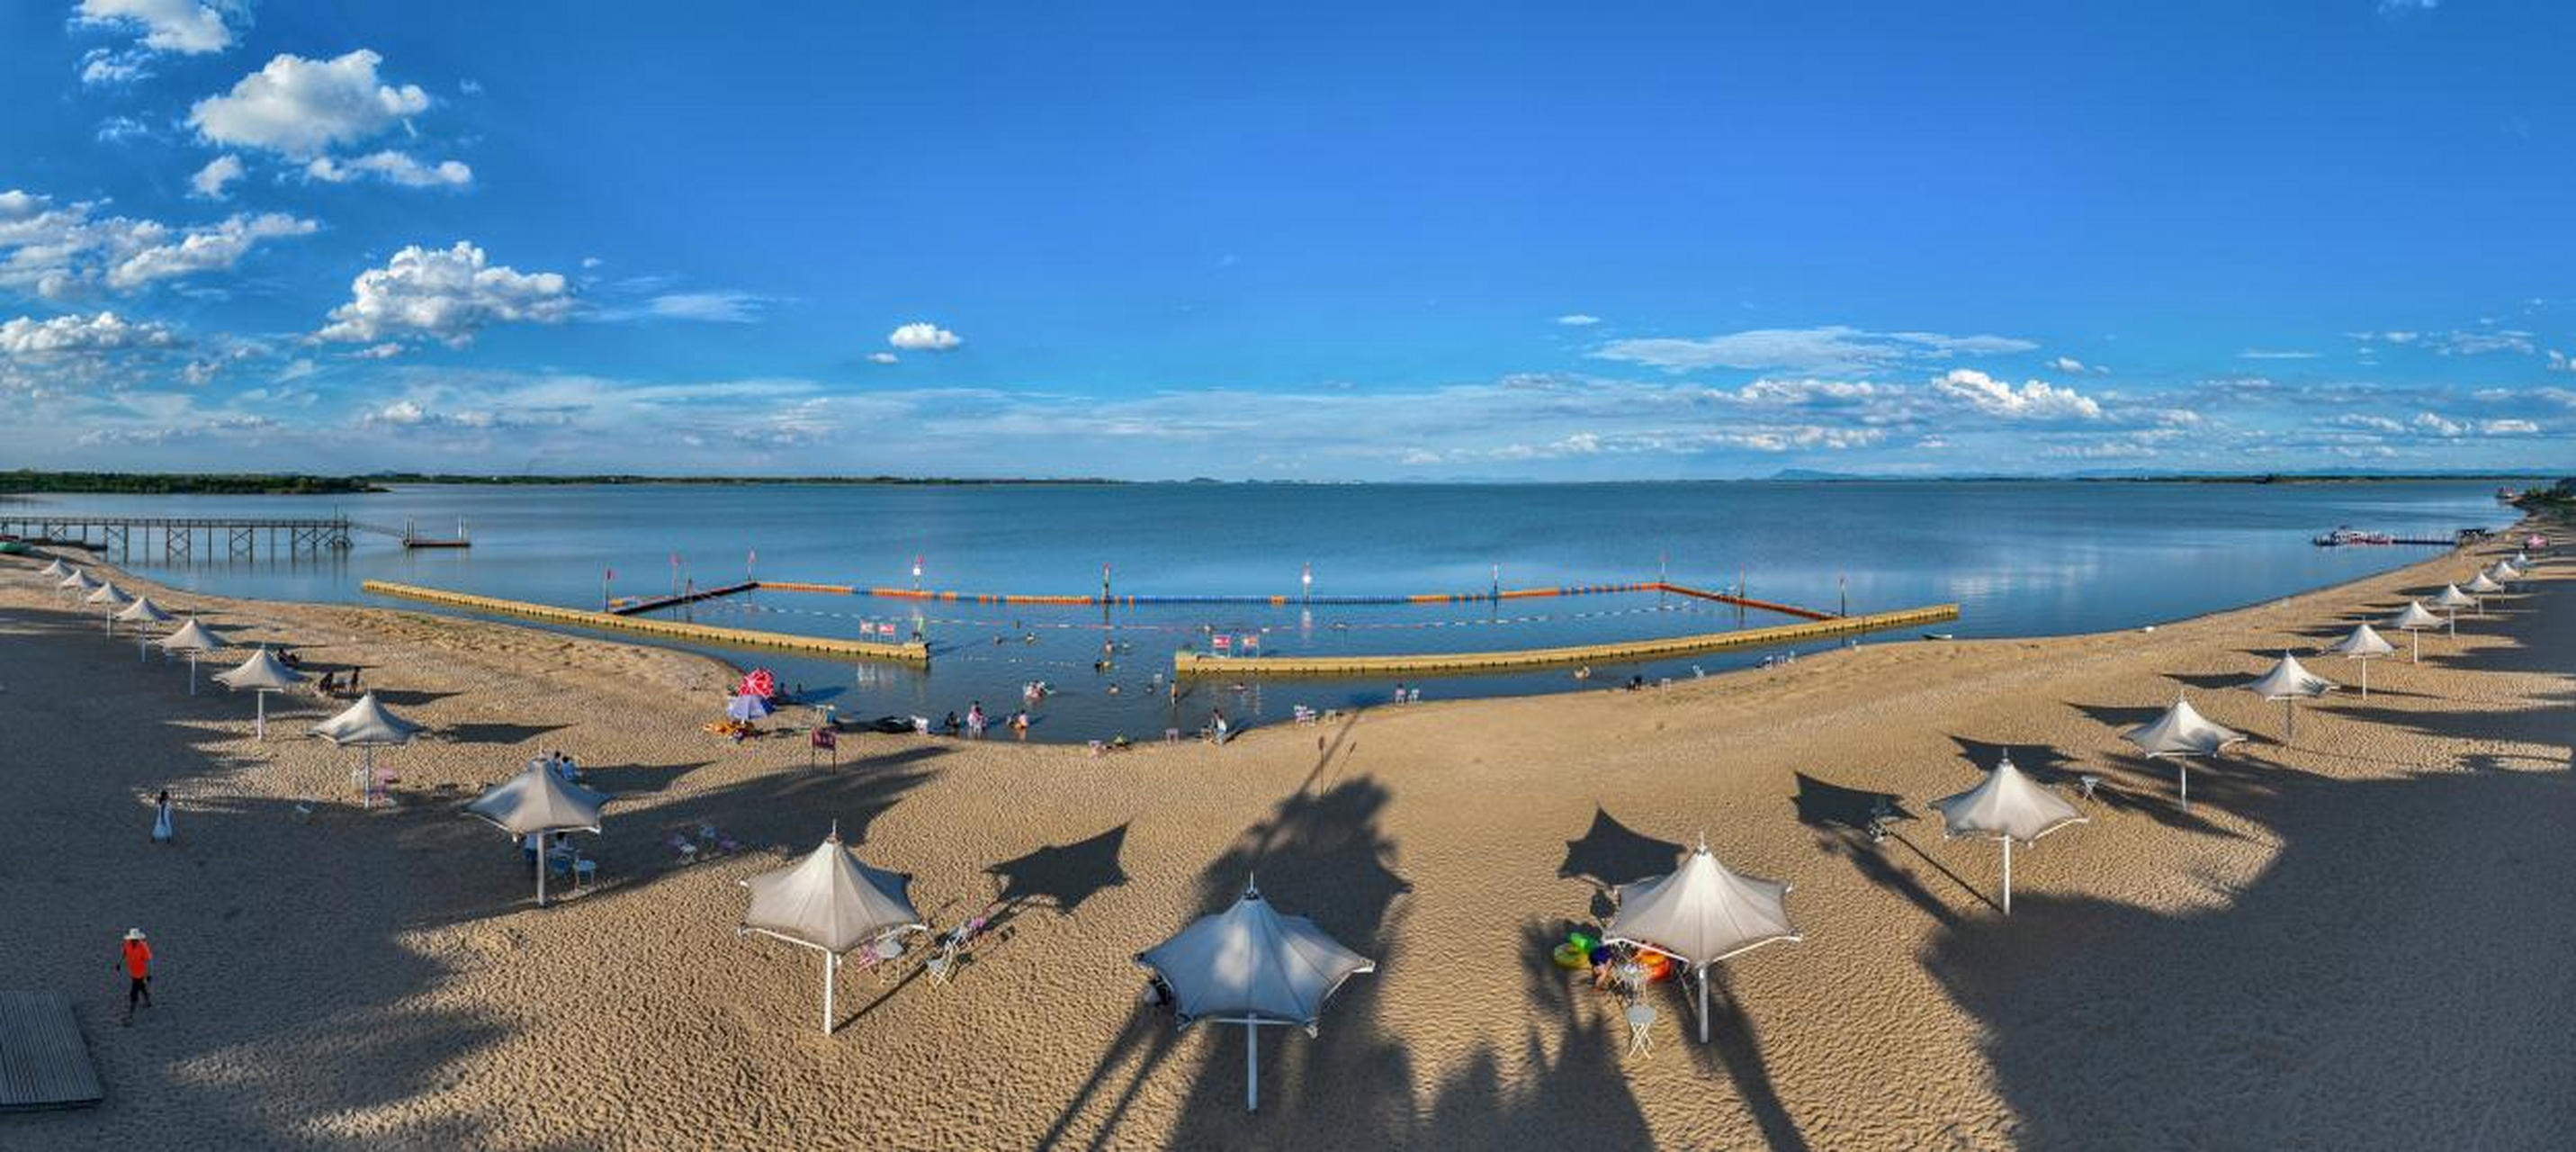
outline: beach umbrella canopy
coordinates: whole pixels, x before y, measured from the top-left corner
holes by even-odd
[[[2434,607],[2453,609],[2471,606],[2474,600],[2455,584],[2446,584],[2443,589],[2432,598],[2430,602]]]
[[[362,748],[362,760],[357,775],[364,807],[370,804],[375,780],[372,759],[375,747],[405,745],[425,727],[402,719],[381,704],[373,691],[369,691],[357,702],[342,712],[312,727],[311,733],[329,740],[340,747],[356,746]]]
[[[265,696],[270,693],[284,691],[307,679],[304,675],[285,665],[263,645],[239,666],[216,674],[213,679],[235,690],[254,690],[256,702],[255,739],[264,739],[265,715]]]
[[[263,645],[241,664],[231,669],[217,673],[211,678],[234,690],[283,691],[307,680],[305,675],[285,665]]]
[[[759,696],[746,693],[729,698],[725,713],[733,719],[747,722],[771,715],[772,709],[767,700]]]
[[[1257,1028],[1264,1025],[1303,1027],[1313,1034],[1324,1002],[1351,976],[1375,971],[1375,962],[1339,945],[1307,918],[1281,914],[1249,882],[1243,895],[1225,911],[1201,917],[1168,940],[1137,955],[1136,962],[1154,972],[1171,992],[1177,1020],[1183,1028],[1201,1019],[1247,1026],[1247,1108],[1257,1108]]]
[[[2369,661],[2394,654],[2394,647],[2366,622],[2357,625],[2346,637],[2327,648],[2326,652],[2361,662],[2361,694],[2366,700],[2368,692]]]
[[[1692,966],[1697,981],[1701,1041],[1708,1041],[1707,966],[1771,943],[1801,940],[1784,907],[1789,884],[1740,875],[1718,863],[1703,839],[1672,874],[1619,886],[1615,891],[1617,912],[1603,930],[1605,939],[1645,946]]]
[[[133,598],[117,587],[113,581],[102,583],[85,597],[86,603],[120,608],[133,602]]]
[[[909,877],[869,867],[844,847],[835,827],[819,847],[789,866],[742,881],[751,894],[751,905],[738,931],[766,935],[825,953],[824,1031],[832,1031],[834,974],[841,955],[863,944],[901,932],[928,930],[908,893]]]
[[[2498,561],[2492,568],[2498,579],[2508,582],[2518,581],[2524,577],[2524,566],[2505,561]]]
[[[2195,756],[2215,756],[2229,745],[2247,739],[2244,735],[2205,719],[2179,692],[2176,703],[2156,720],[2124,733],[2125,738],[2151,758],[2173,758],[2177,766],[2179,799],[2188,810],[2187,758]]]
[[[2011,762],[2008,751],[1982,783],[1971,789],[1930,803],[1943,817],[1946,836],[1987,836],[2003,841],[2003,910],[2008,916],[2011,908],[2011,858],[2013,841],[2029,843],[2072,824],[2089,822],[2072,803],[2031,779]]]
[[[2368,623],[2362,623],[2355,626],[2351,632],[2326,650],[2331,653],[2354,659],[2367,659],[2392,655],[2395,648]]]
[[[400,718],[379,702],[376,692],[369,691],[358,701],[340,713],[313,726],[311,732],[341,746],[393,746],[407,743],[425,727]]]
[[[66,576],[72,571],[58,558],[54,558],[39,572],[39,576],[48,579],[58,579]]]
[[[546,769],[541,761],[489,789],[467,806],[466,812],[516,836],[554,832],[579,831],[599,833],[602,808],[612,797],[564,781],[559,775]]]
[[[611,797],[568,783],[538,760],[513,777],[494,786],[468,805],[465,812],[517,837],[544,836],[554,833],[578,831],[596,834],[601,831],[601,810]],[[536,859],[537,904],[543,908],[548,860],[541,850]]]
[[[2283,702],[2285,710],[2285,742],[2295,737],[2295,708],[2297,699],[2317,697],[2341,686],[2309,671],[2286,650],[2273,667],[2262,676],[2247,684],[2245,688],[2265,699]]]
[[[2217,755],[2226,746],[2247,739],[2244,735],[2208,720],[2189,704],[2187,698],[2178,694],[2176,703],[2155,720],[2126,732],[2124,737],[2150,757]]]
[[[89,577],[83,572],[75,567],[56,587],[72,591],[77,594],[86,594],[93,591],[99,587],[99,583]]]
[[[2440,627],[2440,619],[2425,609],[2421,603],[2410,600],[2407,606],[2385,621],[2385,626],[2409,632],[2412,643],[2411,661],[2420,662],[2420,629]]]
[[[2311,698],[2336,689],[2339,685],[2309,671],[2286,650],[2271,669],[2244,687],[2268,700]]]
[[[135,599],[115,615],[114,620],[140,624],[166,624],[178,618],[160,607],[147,595]]]
[[[154,642],[158,646],[171,652],[198,653],[215,650],[222,645],[215,635],[196,620],[190,619],[177,629]]]
[[[2466,584],[2461,587],[2467,592],[2479,595],[2492,594],[2504,591],[2503,587],[2486,571],[2480,571]]]

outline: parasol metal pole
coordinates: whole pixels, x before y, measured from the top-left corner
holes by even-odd
[[[189,695],[197,694],[196,680],[197,662],[197,653],[193,648],[189,654]]]
[[[2189,810],[2188,791],[2188,768],[2187,761],[2177,758],[2178,780],[2178,790],[2182,809],[2186,814]]]
[[[545,905],[545,892],[551,845],[549,835],[542,830],[537,833],[538,849],[536,856],[536,868],[537,906],[542,909]]]
[[[2008,917],[2011,913],[2012,895],[2011,869],[2013,844],[2012,837],[2008,834],[2003,837],[2003,911]]]
[[[1245,1022],[1247,1030],[1247,1112],[1257,1111],[1258,1101],[1258,1022],[1248,1018]]]
[[[255,693],[257,710],[255,725],[255,739],[264,741],[264,720],[266,691],[257,691]]]
[[[2365,658],[2358,661],[2361,665],[2361,697],[2366,700],[2369,692],[2369,674],[2368,670],[2370,663],[2369,659]]]
[[[823,1031],[826,1036],[831,1035],[834,1010],[835,976],[839,957],[826,951],[825,956],[824,1001],[823,1006]]]
[[[1710,1026],[1709,1019],[1707,965],[1703,964],[1698,971],[1698,1006],[1700,1041],[1704,1044],[1708,1043]]]

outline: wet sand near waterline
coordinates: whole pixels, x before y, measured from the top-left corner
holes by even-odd
[[[2371,699],[2330,698],[2280,747],[2280,708],[2231,690],[2285,646],[2310,647],[2492,557],[2446,557],[2335,589],[2138,634],[1868,646],[1654,691],[1417,704],[1249,733],[1230,746],[1151,747],[1095,759],[1074,747],[845,736],[840,771],[810,770],[799,739],[728,744],[700,732],[730,671],[702,657],[495,624],[370,609],[236,602],[152,589],[242,643],[294,642],[314,669],[352,663],[429,737],[381,758],[403,776],[392,812],[350,806],[347,754],[294,735],[325,713],[315,700],[273,701],[270,741],[250,741],[250,705],[100,635],[99,618],[0,559],[0,809],[16,815],[0,865],[0,986],[72,992],[110,1096],[96,1111],[0,1118],[0,1145],[699,1147],[786,1143],[873,1147],[1666,1147],[2543,1146],[2576,1122],[2562,1079],[2576,1054],[2576,902],[2564,897],[2566,828],[2576,825],[2574,582],[2547,568],[2495,612],[2373,671]],[[1549,966],[1548,945],[1605,906],[1597,886],[1667,870],[1675,846],[1701,834],[1740,871],[1787,880],[1805,938],[1722,965],[1714,1045],[1690,1042],[1679,993],[1658,989],[1653,1055],[1630,1058],[1617,1006]],[[1269,897],[1381,962],[1330,1004],[1319,1036],[1265,1035],[1261,1112],[1244,1115],[1241,1029],[1178,1032],[1136,1011],[1133,954],[1231,898],[1253,869]],[[838,1035],[818,1034],[819,968],[811,953],[735,936],[745,878],[811,846],[834,819],[873,864],[914,873],[919,905],[943,927],[1001,900],[999,927],[947,986],[909,968],[844,980]],[[596,888],[540,912],[507,838],[454,809],[546,748],[569,749],[614,793]],[[2001,746],[2048,781],[2100,776],[2092,819],[2017,855],[2015,915],[1998,915],[1993,845],[1943,839],[1924,801],[1968,787]],[[2181,690],[2255,741],[2193,777],[2190,813],[2173,805],[2173,770],[2133,758],[2117,735]],[[114,939],[139,923],[160,950],[159,1005],[123,1029]],[[709,821],[748,849],[683,867],[661,841]],[[149,843],[150,795],[167,786],[180,804],[176,847]],[[1914,818],[1877,846],[1858,830],[1878,792]]]

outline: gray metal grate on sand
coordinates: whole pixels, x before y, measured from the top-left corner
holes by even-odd
[[[55,992],[0,991],[0,1112],[87,1107],[100,1103],[104,1093],[68,996]]]

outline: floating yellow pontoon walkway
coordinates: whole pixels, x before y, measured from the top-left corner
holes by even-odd
[[[927,664],[929,652],[925,643],[917,641],[899,644],[749,630],[530,603],[369,579],[361,585],[366,592],[479,611],[519,616],[551,623],[637,633],[666,639],[783,650],[836,657]]]
[[[1666,638],[1510,651],[1398,655],[1362,655],[1319,657],[1225,657],[1193,652],[1175,653],[1175,674],[1187,676],[1329,676],[1501,672],[1536,667],[1587,664],[1616,664],[1678,657],[1732,648],[1773,645],[1954,620],[1960,615],[1956,603],[1873,614],[1830,618],[1783,625]]]

